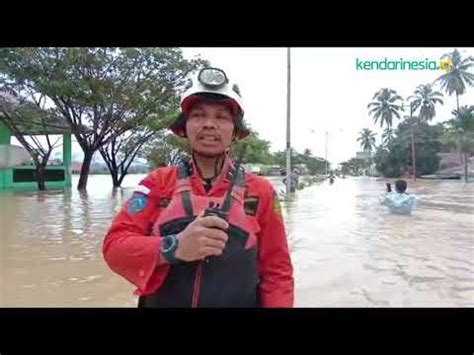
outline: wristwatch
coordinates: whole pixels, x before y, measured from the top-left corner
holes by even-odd
[[[178,239],[176,235],[169,235],[164,237],[163,237],[161,245],[160,251],[163,256],[170,264],[174,264],[180,261],[174,257],[176,256],[174,255],[179,243]]]

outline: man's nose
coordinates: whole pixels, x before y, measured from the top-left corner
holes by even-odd
[[[211,116],[206,116],[203,121],[203,127],[210,128],[215,128],[217,127],[216,122],[216,120]]]

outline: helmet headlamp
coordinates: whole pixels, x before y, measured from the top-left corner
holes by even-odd
[[[198,78],[199,82],[205,86],[215,89],[224,86],[228,81],[227,77],[224,71],[220,69],[214,68],[203,68],[199,73]]]

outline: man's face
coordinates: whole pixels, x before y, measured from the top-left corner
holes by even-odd
[[[224,105],[216,103],[211,103],[199,102],[194,105],[189,112],[186,122],[186,134],[192,149],[199,154],[208,157],[213,157],[223,153],[230,145],[232,141],[234,129],[234,121],[230,109]]]

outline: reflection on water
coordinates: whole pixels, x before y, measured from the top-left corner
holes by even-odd
[[[410,216],[391,215],[376,199],[385,188],[385,181],[361,178],[337,179],[332,186],[326,182],[299,190],[293,199],[282,204],[295,271],[296,287],[296,305],[304,307],[323,306],[399,307],[426,306],[474,306],[474,186],[457,181],[421,181],[409,184],[409,191],[417,194],[422,199],[419,208]],[[103,261],[101,251],[102,241],[112,218],[131,193],[131,189],[144,175],[126,176],[123,189],[113,193],[109,176],[90,176],[88,193],[80,193],[75,190],[38,192],[34,191],[0,191],[0,277],[0,306],[135,306],[137,300],[131,294],[134,287],[110,271]],[[276,177],[273,182],[277,190],[285,188]]]
[[[12,306],[133,306],[135,301],[130,294],[130,288],[127,282],[115,276],[104,264],[101,253],[102,241],[112,217],[118,212],[122,204],[131,192],[127,187],[114,193],[111,188],[110,177],[103,175],[89,177],[88,193],[80,193],[76,190],[38,192],[34,191],[9,191],[0,193],[1,232],[1,280],[0,305]],[[130,176],[125,185],[133,186],[141,177]],[[76,176],[72,184],[78,184]]]

